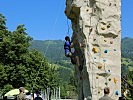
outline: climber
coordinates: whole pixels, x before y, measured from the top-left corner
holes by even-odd
[[[65,55],[66,57],[70,57],[71,59],[72,64],[76,64],[79,68],[79,71],[82,71],[83,67],[81,66],[80,62],[84,62],[80,59],[82,59],[82,56],[79,56],[77,52],[82,52],[78,49],[78,51],[76,49],[72,54],[71,49],[72,48],[74,47],[74,44],[70,42],[70,38],[67,36],[66,35],[65,40],[66,40],[64,46],[65,51]]]
[[[71,57],[72,55],[71,49],[73,46],[70,41],[70,40],[69,36],[66,36],[65,39],[64,50],[65,48],[65,56],[67,57]]]
[[[70,40],[69,36],[66,36],[65,38],[65,42],[64,46],[65,54],[66,57],[70,57],[71,59],[72,64],[76,64],[74,56],[72,52],[71,53],[71,48],[73,48],[73,45],[70,41]]]

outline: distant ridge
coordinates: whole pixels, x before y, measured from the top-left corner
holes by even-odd
[[[64,41],[62,40],[43,40],[45,41],[39,40],[33,40],[31,43],[30,49],[36,49],[42,53],[44,56],[45,52],[46,52],[46,55],[45,55],[48,60],[53,63],[62,62],[64,60],[70,61],[69,60],[69,59],[65,57],[64,52]],[[122,57],[129,58],[133,60],[133,38],[127,37],[126,37],[122,39],[121,44],[122,53]],[[48,43],[49,45],[47,52],[46,51],[46,47],[47,49]]]

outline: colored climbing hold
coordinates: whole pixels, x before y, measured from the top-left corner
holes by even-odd
[[[98,94],[100,94],[100,91],[98,91]]]
[[[101,63],[99,66],[98,64],[98,69],[103,69],[101,68],[103,67]]]
[[[105,58],[103,61],[104,62],[106,62]]]
[[[93,41],[96,41],[96,39],[93,39]]]
[[[92,32],[92,28],[90,28],[90,34]]]
[[[103,30],[105,30],[105,27],[100,28]]]
[[[111,81],[111,78],[109,78],[109,81]]]
[[[105,50],[104,53],[108,53],[108,50]]]
[[[104,40],[104,42],[107,42],[107,40]]]
[[[113,44],[113,41],[110,41],[110,44]]]
[[[92,50],[94,53],[98,53],[98,49],[97,48],[93,48]]]
[[[109,23],[107,26],[107,28],[110,28],[111,24]]]
[[[93,58],[96,59],[96,57]]]
[[[106,81],[105,83],[106,87],[108,84]]]
[[[98,79],[98,76],[95,78]]]
[[[117,78],[114,78],[114,82],[115,84],[119,81],[118,80]]]
[[[116,49],[113,50],[116,51]]]
[[[118,97],[119,93],[117,89],[115,92],[115,96],[116,94]]]
[[[110,70],[107,71],[110,72]]]

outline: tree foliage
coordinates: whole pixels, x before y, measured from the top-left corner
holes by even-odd
[[[17,26],[16,30],[12,32],[7,29],[5,20],[6,21],[5,17],[1,14],[0,15],[0,35],[1,39],[0,44],[0,84],[0,89],[4,95],[9,89],[14,88],[25,87],[31,91],[36,89],[43,90],[48,87],[55,87],[58,85],[56,80],[53,79],[57,79],[58,75],[55,69],[53,68],[51,68],[51,66],[46,59],[39,51],[35,50],[29,50],[30,43],[32,39],[26,32],[26,28],[22,25]]]
[[[124,94],[125,90],[129,90],[129,93],[127,98],[133,98],[133,93],[132,95],[133,89],[132,90],[133,86],[133,61],[130,59],[126,58],[122,58],[122,94],[123,92]]]

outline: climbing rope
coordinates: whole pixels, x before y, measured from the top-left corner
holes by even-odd
[[[59,6],[59,11],[58,9],[57,15],[55,19],[54,23],[52,27],[52,31],[54,31],[55,26],[57,23],[57,21],[59,17],[59,13],[62,8],[63,4],[62,6],[62,1]],[[50,45],[50,41],[49,39],[48,44],[45,51],[44,55],[46,58],[46,54]],[[38,75],[39,75],[40,68],[39,68],[36,75],[35,82],[36,83]],[[33,93],[34,84],[32,87],[32,91]],[[42,59],[41,64],[43,63],[44,59]]]
[[[67,34],[70,38],[70,34],[69,31],[70,33],[70,28],[71,28],[68,21],[68,17],[67,20],[67,27],[68,31],[67,29]]]

